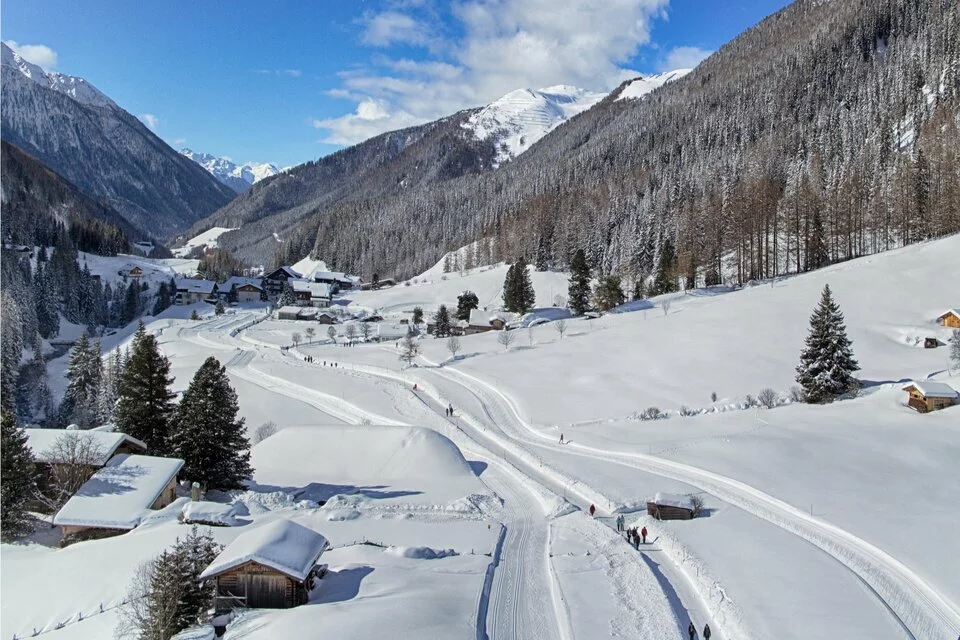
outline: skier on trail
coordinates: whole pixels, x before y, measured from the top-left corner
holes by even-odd
[[[688,626],[688,630],[689,640],[694,640],[696,636],[696,629],[691,620]]]
[[[703,632],[703,636],[705,640],[709,640],[711,636],[711,631],[709,625],[710,624],[705,624],[704,630]]]
[[[595,505],[591,504],[589,508],[589,512],[591,517],[593,517],[595,514],[596,510]]]
[[[643,544],[646,544],[647,530],[645,526],[641,529],[640,535],[642,536],[642,540]]]

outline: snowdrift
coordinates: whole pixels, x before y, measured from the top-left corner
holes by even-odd
[[[309,472],[315,481],[350,483],[410,479],[473,477],[473,471],[455,444],[445,437],[428,429],[417,427],[347,426],[343,427],[296,427],[285,429],[252,448],[252,464],[256,470],[257,483],[282,484],[298,483],[305,472]]]

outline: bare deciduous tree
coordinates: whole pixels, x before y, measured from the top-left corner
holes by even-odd
[[[450,336],[446,342],[447,348],[450,352],[453,359],[456,359],[456,354],[460,351],[461,347],[461,342],[457,336]]]
[[[300,341],[302,340],[302,335],[298,332],[294,332],[291,337],[293,342],[295,346],[299,346]]]
[[[779,396],[776,391],[770,388],[763,388],[757,397],[758,404],[763,407],[768,409],[776,407],[779,403]]]
[[[568,322],[564,319],[560,319],[553,323],[555,330],[559,333],[561,340],[568,327]]]
[[[500,331],[497,339],[498,343],[504,346],[505,350],[508,350],[510,346],[515,340],[516,335],[512,332],[505,329]]]
[[[278,429],[276,423],[272,421],[269,421],[262,424],[255,430],[251,441],[254,445],[259,443],[271,436],[277,433]]]
[[[336,329],[333,325],[329,326],[327,330],[327,334],[330,340],[332,340],[335,344],[336,340]]]
[[[362,322],[360,325],[360,332],[365,342],[369,341],[372,332],[372,328],[370,322]]]
[[[50,469],[43,485],[43,502],[56,509],[66,503],[76,492],[105,461],[106,452],[94,438],[92,434],[78,431],[68,431],[57,439],[41,457]]]
[[[316,333],[316,329],[313,327],[309,327],[305,329],[305,333],[307,337],[308,343],[312,342],[313,339]]]
[[[661,307],[664,315],[666,316],[668,313],[671,306],[671,302],[668,298],[668,300],[663,300],[661,303]]]
[[[345,334],[348,339],[352,344],[357,334],[357,329],[354,323],[350,323],[345,328]]]

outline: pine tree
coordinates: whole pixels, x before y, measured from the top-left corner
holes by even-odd
[[[534,307],[536,299],[535,293],[528,268],[528,262],[522,257],[518,259],[515,276],[517,280],[516,289],[517,295],[515,311],[522,315]]]
[[[289,282],[285,282],[283,286],[282,292],[278,299],[277,306],[279,307],[296,305],[296,296],[292,284]]]
[[[237,287],[236,283],[233,283],[230,288],[227,295],[227,301],[230,303],[238,303],[238,296]]]
[[[434,316],[435,332],[435,337],[445,337],[450,335],[450,317],[446,305],[440,305]]]
[[[583,249],[577,249],[570,264],[571,273],[568,290],[568,306],[575,315],[581,315],[590,309],[590,272]]]
[[[185,586],[179,601],[177,626],[183,629],[196,625],[204,614],[214,605],[215,591],[215,582],[209,581],[204,585],[199,578],[202,573],[215,559],[222,547],[208,534],[201,534],[195,524],[186,538],[177,541],[174,549],[178,559],[176,565],[181,583]]]
[[[414,327],[415,327],[423,323],[424,312],[422,307],[418,306],[413,308],[412,317],[412,323]]]
[[[96,426],[99,416],[98,403],[103,372],[99,339],[92,347],[84,333],[73,348],[67,374],[68,383],[61,409],[61,419],[68,423],[74,423],[82,427]]]
[[[646,294],[644,281],[644,277],[639,277],[634,281],[634,285],[632,293],[632,300],[635,301],[644,299]]]
[[[950,358],[956,367],[960,367],[960,329],[953,329],[950,340]]]
[[[35,468],[31,451],[27,444],[27,437],[23,430],[18,427],[12,413],[4,410],[0,419],[0,535],[5,541],[28,532],[31,528],[28,507],[35,491]]]
[[[857,384],[852,374],[860,368],[853,356],[851,342],[847,337],[842,313],[833,299],[829,285],[825,285],[819,305],[810,318],[810,331],[801,355],[801,361],[797,368],[797,381],[803,389],[806,401],[810,403],[821,403],[831,401],[853,390]]]
[[[460,320],[469,320],[471,310],[479,308],[479,300],[476,294],[468,290],[463,292],[458,298],[458,302],[456,314],[456,318]]]
[[[111,423],[119,392],[120,379],[122,374],[122,358],[118,348],[108,359],[103,371],[103,379],[99,389],[98,403],[99,423]]]
[[[673,292],[677,290],[675,274],[676,258],[675,252],[672,241],[667,238],[662,245],[657,268],[651,292],[654,296]]]
[[[123,366],[118,397],[114,412],[114,422],[118,430],[146,442],[153,453],[160,454],[169,451],[168,442],[170,422],[174,408],[173,399],[177,396],[169,389],[174,380],[170,375],[170,362],[161,354],[155,336],[147,334],[142,321],[133,340],[131,353]]]
[[[505,309],[509,311],[515,309],[517,296],[516,287],[516,263],[509,265],[504,281],[502,297]]]
[[[223,315],[225,312],[225,308],[222,301],[218,300],[215,306],[215,315]]]
[[[34,286],[36,306],[36,314],[39,331],[44,338],[51,338],[58,336],[60,319],[55,284],[52,278],[50,263],[38,263],[34,276]]]
[[[251,477],[249,442],[244,434],[244,418],[237,419],[238,407],[237,396],[230,384],[225,367],[212,355],[202,364],[185,392],[174,415],[170,440],[171,451],[186,462],[180,475],[189,480],[200,482],[203,488],[238,489],[243,487],[243,481]]]
[[[602,311],[607,311],[617,306],[622,305],[625,301],[625,295],[621,287],[621,278],[612,274],[601,278],[596,287],[594,293],[595,306]]]
[[[2,329],[0,333],[0,405],[5,410],[13,412],[19,373],[19,367],[24,345],[22,332],[23,326],[19,305],[11,292],[5,288],[0,291],[0,325]]]

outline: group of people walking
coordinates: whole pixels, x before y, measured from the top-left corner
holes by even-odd
[[[626,534],[627,541],[639,550],[639,544],[646,544],[646,540],[648,532],[645,526],[644,526],[638,530],[636,527],[630,528],[625,528],[625,518],[623,514],[618,514],[615,520],[617,531]]]
[[[692,621],[688,624],[688,630],[689,640],[694,640],[697,636],[697,631]],[[704,624],[703,635],[704,640],[709,640],[712,634],[710,629],[709,624]]]
[[[454,410],[451,403],[445,410],[446,416],[447,417],[449,418],[454,416]]]

